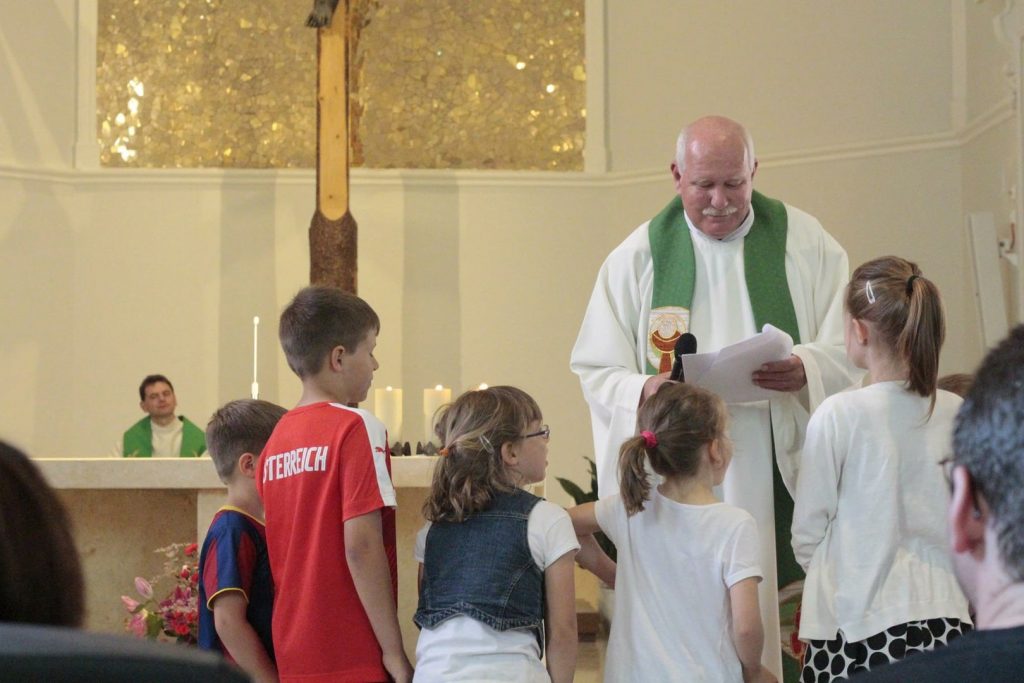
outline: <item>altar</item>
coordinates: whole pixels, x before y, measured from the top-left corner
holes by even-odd
[[[154,550],[175,543],[202,542],[213,515],[226,500],[226,488],[219,479],[210,458],[38,458],[33,460],[67,506],[83,567],[86,587],[86,629],[121,634],[127,613],[121,604],[120,595],[135,597],[133,583],[137,575],[148,579],[162,573],[164,558]],[[399,619],[410,656],[416,643],[417,631],[411,620],[417,603],[416,564],[412,556],[414,536],[422,524],[421,507],[428,490],[437,456],[392,457],[392,475],[398,498],[397,532],[399,584]]]

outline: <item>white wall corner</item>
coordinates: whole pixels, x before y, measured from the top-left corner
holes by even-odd
[[[610,166],[608,146],[606,70],[607,66],[606,25],[606,0],[585,0],[585,18],[586,107],[584,161],[584,172],[601,174],[606,172]]]
[[[98,7],[98,0],[78,0],[76,18],[77,22],[76,45],[77,86],[75,143],[72,151],[73,164],[76,169],[90,170],[99,169],[99,146],[96,127],[97,110],[96,105],[96,95]]]

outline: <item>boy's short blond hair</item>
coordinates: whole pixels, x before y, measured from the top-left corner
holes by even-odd
[[[218,475],[223,482],[228,483],[236,468],[239,458],[245,453],[260,454],[278,422],[287,411],[284,407],[265,401],[256,399],[242,399],[229,402],[216,411],[211,418],[206,429],[206,440],[208,451],[214,463]]]
[[[337,346],[343,346],[347,352],[353,352],[371,330],[380,333],[380,320],[375,311],[362,298],[335,288],[311,285],[301,290],[281,314],[279,325],[279,338],[289,366],[302,379],[315,375],[322,369],[330,351]]]

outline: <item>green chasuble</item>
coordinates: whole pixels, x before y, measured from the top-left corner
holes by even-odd
[[[123,440],[123,457],[152,457],[152,432],[151,417],[146,417],[137,422],[124,433]],[[202,455],[206,449],[204,432],[197,426],[183,416],[177,417],[183,424],[181,449],[179,456],[184,457],[197,457]]]
[[[650,223],[648,231],[653,263],[652,321],[663,310],[666,317],[678,320],[673,328],[649,329],[648,347],[662,350],[661,366],[655,368],[648,353],[647,374],[664,371],[666,359],[679,335],[689,330],[689,311],[692,304],[696,273],[695,259],[691,233],[679,198],[675,197]],[[785,204],[754,191],[751,199],[755,220],[744,240],[745,277],[756,329],[760,331],[767,322],[788,333],[796,344],[800,343],[798,323],[789,288],[785,265],[788,220]],[[791,548],[791,529],[794,505],[773,456],[773,485],[778,586],[780,590],[804,577]],[[786,681],[795,680],[795,661],[784,653],[783,660]],[[795,608],[790,602],[789,608],[780,610],[784,622]]]

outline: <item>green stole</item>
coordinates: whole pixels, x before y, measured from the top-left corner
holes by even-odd
[[[146,417],[137,422],[124,433],[123,440],[123,453],[125,457],[152,457],[152,432],[151,417]],[[183,416],[177,418],[182,421],[183,427],[180,457],[199,457],[205,452],[205,436],[202,430]]]
[[[788,333],[796,344],[800,343],[798,323],[788,284],[785,263],[788,217],[784,203],[754,191],[751,200],[755,218],[752,227],[743,240],[745,276],[756,328],[759,332],[767,322]],[[669,306],[691,310],[696,275],[695,260],[691,234],[680,199],[676,197],[650,222],[648,230],[653,263],[653,288],[651,310]],[[791,532],[794,503],[784,484],[775,459],[773,442],[773,490],[775,505],[775,527],[778,585],[780,589],[804,577],[792,551]],[[785,681],[796,680],[794,661],[784,653]],[[780,608],[783,622],[792,618],[798,599]],[[647,359],[647,374],[658,373]]]
[[[747,287],[757,330],[769,323],[788,333],[796,344],[801,343],[795,310],[790,296],[785,268],[785,252],[788,224],[785,204],[754,191],[751,201],[755,217],[753,225],[744,239],[744,259]],[[671,306],[691,309],[696,272],[692,239],[681,201],[676,197],[651,221],[648,230],[653,262],[653,290],[651,310]],[[655,374],[656,370],[648,361],[647,374]]]

